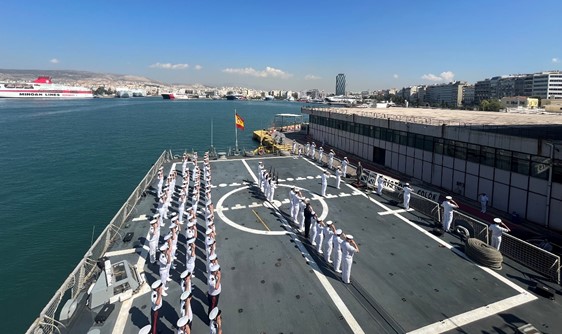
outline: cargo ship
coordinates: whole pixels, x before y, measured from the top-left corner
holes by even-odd
[[[0,98],[82,98],[93,98],[93,93],[90,89],[83,87],[76,87],[57,84],[52,83],[51,77],[45,76],[41,76],[32,82],[26,83],[0,83]]]

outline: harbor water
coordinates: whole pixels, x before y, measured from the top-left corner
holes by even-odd
[[[253,149],[252,134],[254,130],[271,126],[275,113],[300,113],[301,104],[288,102],[191,100],[187,101],[165,101],[159,98],[131,99],[45,100],[0,99],[0,171],[2,183],[0,189],[1,253],[5,259],[0,274],[0,312],[6,333],[24,333],[68,275],[75,267],[98,234],[102,231],[163,150],[171,149],[177,154],[194,149],[202,153],[211,145],[211,123],[213,123],[214,145],[218,151],[226,151],[228,147],[233,148],[235,140],[234,109],[244,118],[246,129],[238,132],[239,149]]]

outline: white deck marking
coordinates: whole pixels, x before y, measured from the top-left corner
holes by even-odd
[[[395,210],[387,211],[378,212],[378,214],[382,216],[391,214],[400,213],[401,213],[413,211],[415,210],[411,208],[407,209],[399,209]]]
[[[231,210],[235,210],[242,209],[246,208],[246,205],[244,205],[236,204],[235,206],[230,208]]]
[[[299,181],[305,180],[308,178],[304,177],[298,177],[294,180]]]
[[[313,179],[316,177],[312,176],[308,176],[305,178],[309,179]]]
[[[289,178],[291,177],[287,178],[286,177],[286,181],[294,181],[294,178]]]
[[[285,179],[279,179],[276,181],[281,182],[285,182]]]
[[[326,277],[321,272],[318,266],[313,260],[307,250],[302,244],[298,238],[296,238],[294,233],[288,232],[284,232],[291,237],[301,252],[301,254],[304,254],[307,261],[313,270],[313,272],[319,280],[322,285],[354,333],[361,334],[364,332],[343,301],[339,296]],[[282,216],[280,212],[275,208],[282,222],[290,229],[293,229]],[[257,179],[247,164],[245,160],[242,161],[248,170],[253,179],[257,181]],[[322,212],[327,214],[327,208]],[[290,185],[282,185],[284,186],[291,187]]]
[[[290,202],[290,200],[289,199],[285,199],[280,202],[283,204],[289,204]]]
[[[339,197],[348,197],[353,195],[346,193],[345,193],[343,192],[339,194]]]
[[[229,185],[225,183],[221,183],[220,185],[219,183],[219,187],[226,187]]]
[[[263,206],[265,204],[259,204],[255,202],[252,202],[252,204],[248,205],[248,208],[252,208],[259,207]]]

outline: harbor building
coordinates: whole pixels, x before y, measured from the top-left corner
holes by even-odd
[[[426,102],[433,106],[438,106],[451,108],[456,107],[462,106],[463,96],[463,88],[467,82],[459,81],[449,83],[427,86],[425,94]]]
[[[492,207],[508,213],[515,213],[522,218],[557,231],[562,230],[562,115],[550,114],[531,114],[412,108],[364,109],[344,108],[340,109],[303,107],[302,112],[309,115],[309,134],[317,142],[329,145],[403,174],[413,181],[440,188],[443,192],[476,200],[481,193],[487,193]]]
[[[345,74],[341,73],[336,76],[336,86],[335,95],[338,96],[342,96],[346,95],[346,78]]]

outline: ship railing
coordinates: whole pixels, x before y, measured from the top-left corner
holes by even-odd
[[[84,257],[66,279],[47,304],[38,317],[27,330],[26,334],[36,334],[61,333],[59,326],[64,326],[62,323],[56,320],[60,312],[61,301],[71,299],[76,300],[93,281],[100,270],[97,265],[98,259],[102,258],[107,251],[117,239],[123,226],[130,216],[138,200],[146,195],[147,189],[155,176],[158,172],[159,167],[173,158],[172,152],[169,150],[163,152],[132,193],[127,200],[91,246],[86,253]]]
[[[559,284],[560,278],[561,265],[559,256],[511,235],[503,233],[500,251],[503,255],[543,275],[550,280]],[[461,226],[467,229],[471,236],[489,244],[490,242],[490,232],[487,223],[460,211],[453,211],[453,223],[452,227]],[[419,195],[411,192],[410,207],[419,212],[431,218],[435,225],[441,223],[441,217],[443,217],[443,209],[439,203]],[[403,201],[401,189],[402,185],[390,184],[385,182],[385,186],[382,193],[398,203]],[[363,169],[363,173],[359,180],[365,188],[375,188],[375,179],[379,174],[385,177],[385,179],[393,179],[384,175],[367,169]],[[356,166],[351,166],[352,169],[356,170]]]
[[[547,278],[559,284],[560,278],[561,265],[559,256],[553,253],[513,236],[509,234],[504,234],[502,238],[501,249],[502,254],[519,263],[543,275]],[[381,174],[385,179],[383,194],[391,199],[398,205],[403,201],[402,190],[402,185],[399,181],[381,173],[364,168],[362,174],[359,179],[360,184],[367,189],[372,190],[376,189],[376,179]],[[453,211],[453,223],[452,227],[462,226],[468,230],[471,236],[489,244],[490,242],[490,233],[488,228],[488,224],[461,211]],[[443,214],[443,209],[438,202],[412,192],[410,200],[410,207],[431,219],[433,226],[437,227],[441,225]],[[350,164],[348,166],[348,174],[356,179],[357,167]],[[333,167],[341,166],[341,160],[334,156]],[[320,164],[325,167],[328,163],[328,155],[324,154],[323,160]],[[313,160],[318,161],[318,149]]]

